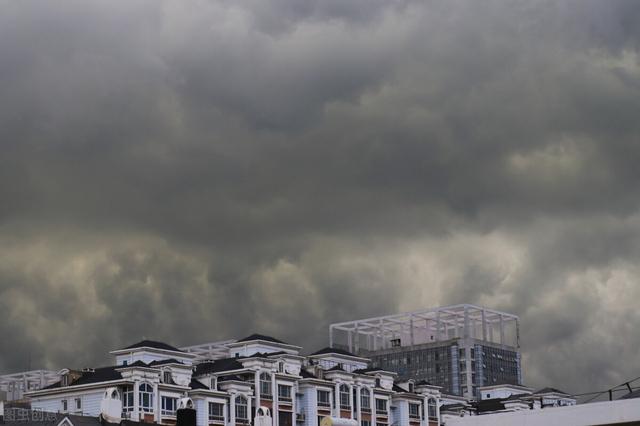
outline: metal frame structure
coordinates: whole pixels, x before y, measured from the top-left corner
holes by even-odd
[[[236,342],[237,340],[233,339],[221,341],[205,343],[201,344],[178,348],[183,351],[197,356],[196,361],[213,360],[225,358],[229,358],[229,349],[228,345]]]
[[[494,343],[519,348],[519,319],[516,315],[470,304],[460,304],[389,315],[331,324],[329,328],[330,346],[334,347],[339,334],[346,334],[346,344],[340,345],[348,348],[352,352],[358,353],[362,350],[373,351],[398,346],[413,346],[419,344],[436,342],[456,338],[472,338]],[[511,338],[509,343],[507,337]]]
[[[59,375],[57,371],[43,370],[31,370],[12,374],[0,375],[0,391],[6,392],[6,400],[11,401],[22,399],[24,392],[40,389],[46,386],[53,384],[59,380]]]

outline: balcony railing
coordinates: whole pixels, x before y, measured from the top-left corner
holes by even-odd
[[[208,417],[210,422],[224,422],[224,416],[220,415],[209,415]]]
[[[321,407],[330,407],[331,405],[330,401],[318,401],[317,405]]]
[[[171,416],[175,417],[176,415],[176,410],[170,410],[164,409],[162,410],[161,411],[161,415],[164,416]]]

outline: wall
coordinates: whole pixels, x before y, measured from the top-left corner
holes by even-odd
[[[629,399],[631,400],[611,401],[585,404],[568,407],[557,407],[538,410],[529,410],[512,413],[500,413],[487,415],[463,417],[452,417],[446,416],[442,423],[447,426],[505,426],[509,425],[530,426],[579,426],[596,425],[617,424],[628,422],[640,421],[640,399]]]

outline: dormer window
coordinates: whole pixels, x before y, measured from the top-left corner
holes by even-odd
[[[278,364],[278,371],[279,373],[283,373],[285,372],[284,363],[283,361],[279,361]]]
[[[210,388],[213,390],[217,390],[217,379],[216,377],[212,377],[210,383]]]
[[[171,384],[173,383],[171,371],[169,370],[164,370],[163,373],[163,383],[167,384]]]
[[[260,393],[261,397],[267,399],[271,399],[272,395],[272,391],[271,374],[264,372],[259,375]]]
[[[408,388],[409,392],[414,392],[414,384],[413,382],[409,382],[408,384]]]
[[[61,386],[68,386],[69,384],[69,378],[68,374],[64,374],[61,378]]]
[[[375,385],[378,389],[379,388],[381,387],[381,379],[378,375],[375,379]]]

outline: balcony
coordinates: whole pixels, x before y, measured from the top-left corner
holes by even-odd
[[[209,422],[220,423],[224,422],[224,416],[220,415],[209,415],[208,420],[209,418]]]
[[[330,401],[318,401],[317,404],[320,407],[325,407],[330,408],[331,406],[331,405]]]

